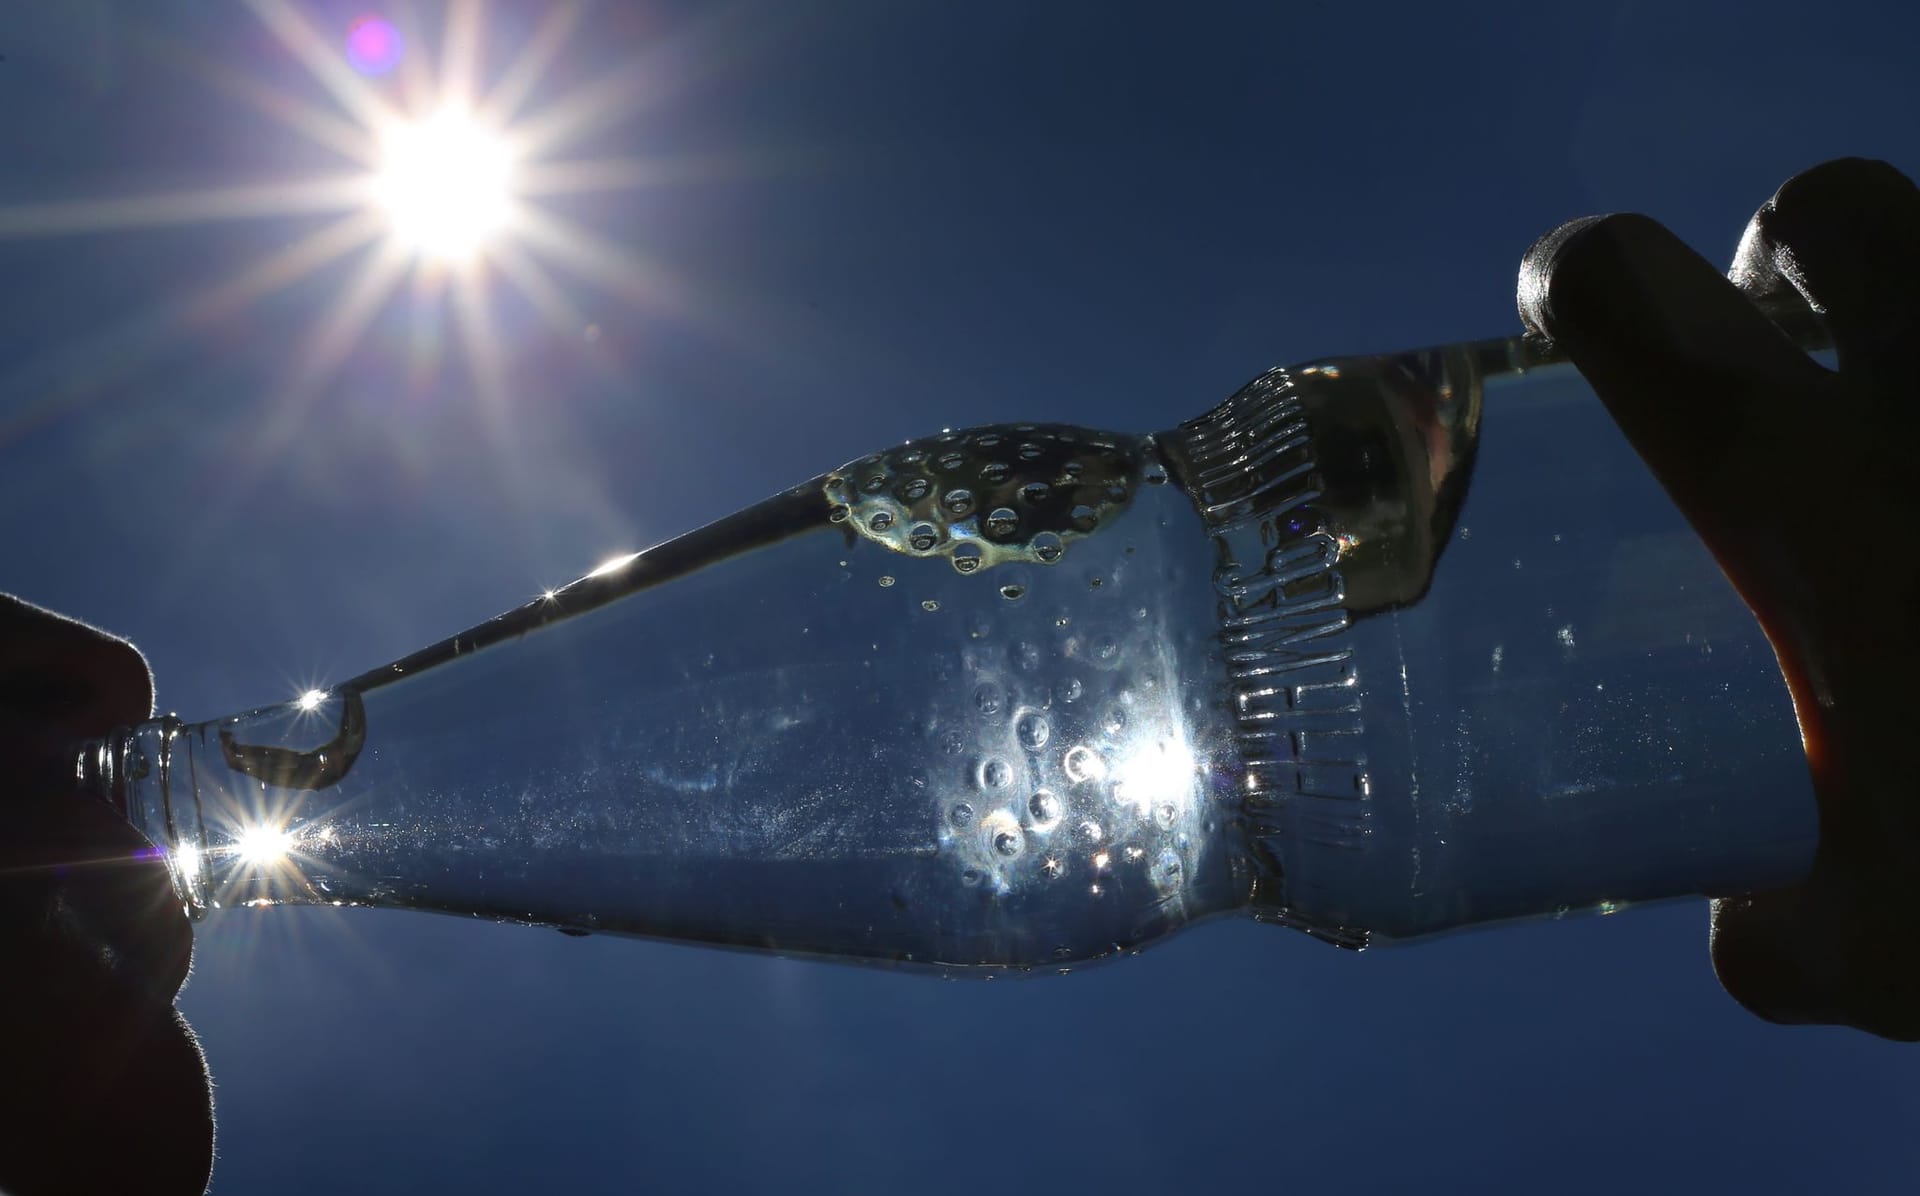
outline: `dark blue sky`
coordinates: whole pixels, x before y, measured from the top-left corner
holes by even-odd
[[[557,156],[645,164],[652,183],[552,198],[548,209],[627,254],[588,273],[548,258],[566,321],[495,285],[497,373],[476,385],[451,311],[404,290],[376,311],[337,369],[298,386],[309,337],[361,268],[351,254],[245,304],[196,307],[203,295],[332,220],[309,212],[129,228],[65,203],[317,177],[347,164],[241,97],[248,89],[339,109],[241,4],[78,0],[13,12],[0,32],[0,243],[13,283],[0,298],[0,586],[132,636],[152,657],[163,707],[204,718],[354,674],[521,601],[617,551],[640,548],[861,453],[941,426],[1042,419],[1147,431],[1198,413],[1268,364],[1510,330],[1514,265],[1532,237],[1570,216],[1615,209],[1647,210],[1723,261],[1751,210],[1794,170],[1848,153],[1920,170],[1920,17],[1888,4],[602,4],[588,8],[529,96],[528,112],[593,93],[598,123]],[[1914,1053],[1843,1031],[1765,1027],[1722,996],[1707,966],[1704,906],[1685,904],[1354,957],[1251,922],[1207,925],[1137,959],[1046,982],[964,984],[394,913],[238,911],[205,926],[183,1006],[203,1037],[219,1086],[219,1193],[729,1190],[1135,1192],[1160,1190],[1909,1192],[1920,1157]],[[540,21],[534,3],[488,6],[488,74],[497,77]],[[381,4],[294,0],[336,49],[351,19]]]

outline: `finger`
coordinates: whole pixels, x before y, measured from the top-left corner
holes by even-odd
[[[70,792],[20,796],[10,803],[7,832],[0,842],[0,938],[50,938],[80,945],[97,957],[113,981],[163,1002],[172,1001],[190,973],[193,933],[165,864],[142,836],[106,805]]]
[[[0,1190],[18,1196],[71,1192],[114,1191],[189,1194],[202,1192],[211,1166],[212,1116],[205,1062],[191,1033],[170,1005],[190,961],[191,934],[163,865],[146,856],[144,840],[107,807],[71,794],[23,798],[10,805],[8,834],[0,843],[0,955],[9,977],[0,992]]]
[[[1868,864],[1824,843],[1809,882],[1791,889],[1714,902],[1710,946],[1714,968],[1726,991],[1751,1012],[1775,1023],[1848,1025],[1879,1036],[1900,1041],[1920,1041],[1920,958],[1912,950],[1920,919],[1904,896],[1870,880]]]
[[[106,734],[117,726],[132,725],[149,717],[153,699],[151,675],[143,656],[127,642],[7,595],[0,594],[0,756],[10,768],[9,783],[22,794],[71,790],[75,744]]]
[[[0,594],[0,711],[37,716],[72,738],[97,737],[116,726],[136,724],[150,716],[153,699],[151,673],[143,656],[128,642],[5,594]]]
[[[1529,328],[1552,339],[1585,375],[1635,448],[1696,525],[1750,507],[1758,479],[1736,453],[1751,429],[1780,420],[1791,397],[1819,384],[1826,374],[1717,270],[1652,219],[1628,213],[1576,221],[1545,236],[1528,253],[1521,270],[1518,306]]]
[[[1825,163],[1788,180],[1750,221],[1728,276],[1745,292],[1756,295],[1795,291],[1824,316],[1843,372],[1862,370],[1890,379],[1907,366],[1920,343],[1920,188],[1885,162],[1854,158]]]
[[[167,1196],[193,1196],[204,1191],[212,1163],[213,1131],[211,1097],[205,1061],[187,1024],[167,1005],[99,980],[96,962],[82,953],[53,949],[8,960],[23,966],[0,996],[0,1147],[0,1190],[16,1196],[86,1192],[136,1192]],[[32,984],[17,982],[30,973]]]

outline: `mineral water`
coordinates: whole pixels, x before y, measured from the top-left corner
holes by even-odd
[[[1784,684],[1753,619],[1576,373],[1518,339],[1270,371],[1203,417],[1151,437],[1040,423],[940,432],[854,461],[399,661],[294,700],[203,724],[158,720],[90,750],[81,766],[164,849],[189,908],[298,901],[403,906],[602,932],[955,970],[1055,967],[1135,949],[1206,916],[1240,911],[1353,947],[1498,920],[1788,884],[1807,869],[1815,831],[1811,788]]]

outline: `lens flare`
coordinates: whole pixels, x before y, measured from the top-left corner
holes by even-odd
[[[398,30],[390,21],[374,16],[362,16],[349,24],[346,42],[346,50],[349,63],[359,72],[366,75],[383,75],[392,71],[400,62],[404,49],[403,41]]]

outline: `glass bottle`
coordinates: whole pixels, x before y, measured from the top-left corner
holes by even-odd
[[[1269,371],[1200,418],[1150,437],[1034,423],[938,433],[855,461],[391,664],[289,702],[200,724],[164,717],[83,748],[78,772],[163,851],[188,911],[284,901],[417,908],[559,927],[952,970],[1052,968],[1134,950],[1199,919],[1237,911],[1348,946],[1421,937],[1464,925],[1792,883],[1810,866],[1816,830],[1812,791],[1789,699],[1756,623],[1577,373],[1537,341],[1513,338]]]

